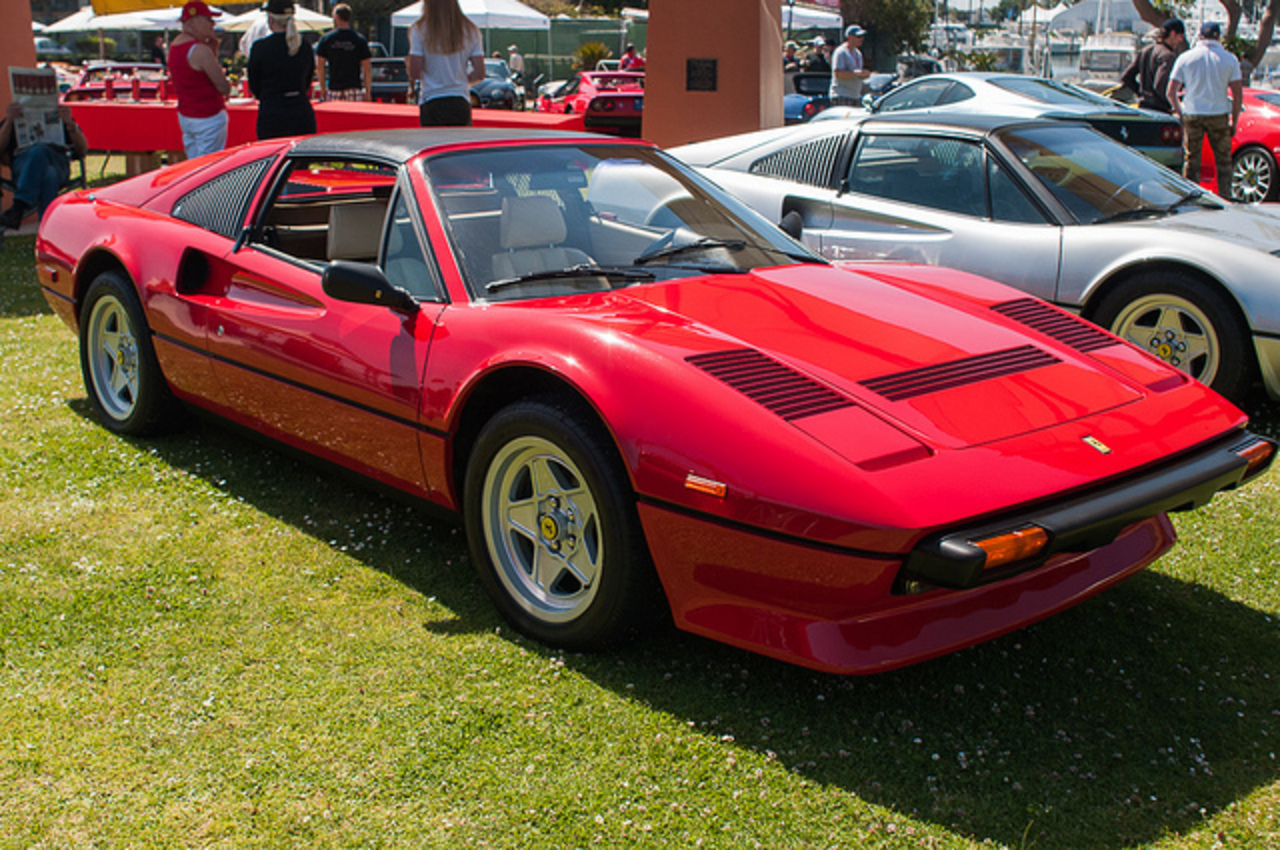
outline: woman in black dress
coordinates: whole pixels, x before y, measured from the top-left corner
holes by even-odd
[[[248,59],[247,70],[250,89],[259,102],[257,118],[257,135],[260,139],[316,133],[316,117],[310,101],[309,91],[315,70],[314,52],[310,45],[302,39],[294,26],[294,0],[268,0],[267,11],[271,34],[254,42]]]

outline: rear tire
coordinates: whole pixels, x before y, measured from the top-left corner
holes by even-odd
[[[89,286],[80,314],[79,330],[82,376],[91,403],[103,425],[112,432],[134,436],[144,436],[169,430],[182,421],[182,408],[171,392],[162,374],[138,297],[131,283],[120,272],[110,271],[99,275]]]
[[[657,619],[663,603],[627,479],[612,442],[582,413],[548,397],[515,402],[492,418],[482,430],[468,465],[465,487],[465,521],[473,560],[483,585],[504,617],[523,633],[548,645],[576,649],[600,649],[643,629]]]
[[[1119,286],[1104,298],[1094,318],[1096,323],[1206,384],[1233,401],[1239,402],[1249,389],[1255,370],[1250,333],[1227,298],[1215,288],[1184,273],[1174,272],[1143,272]]]
[[[1231,188],[1233,199],[1251,203],[1275,200],[1277,196],[1280,180],[1278,180],[1276,160],[1266,149],[1255,146],[1251,146],[1238,151],[1233,159]]]

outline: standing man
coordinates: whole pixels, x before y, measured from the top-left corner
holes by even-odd
[[[218,41],[214,31],[214,17],[222,13],[210,9],[203,0],[190,0],[183,7],[180,16],[182,31],[171,43],[168,60],[169,73],[177,101],[177,110],[186,156],[192,158],[224,149],[226,144],[228,123],[225,99],[230,94],[231,86],[217,58]]]
[[[1231,141],[1236,131],[1243,100],[1242,74],[1238,60],[1220,44],[1221,31],[1218,23],[1209,22],[1202,25],[1199,39],[1194,47],[1177,58],[1172,69],[1167,90],[1167,98],[1174,113],[1180,117],[1183,126],[1184,146],[1183,175],[1194,182],[1199,182],[1202,148],[1206,135],[1214,157],[1219,194],[1228,199],[1232,198],[1231,175]]]
[[[835,49],[832,59],[832,78],[829,93],[829,99],[833,105],[841,105],[856,106],[861,105],[861,94],[863,83],[871,74],[863,68],[863,59],[860,48],[865,38],[866,31],[858,25],[852,24],[845,29],[845,41]]]
[[[525,64],[523,56],[520,54],[515,43],[508,46],[508,53],[507,64],[514,77],[523,84],[523,77],[525,70]]]
[[[826,43],[822,36],[816,36],[812,42],[812,48],[802,62],[802,70],[811,73],[831,73],[831,66],[825,54]]]
[[[639,55],[634,45],[629,43],[625,47],[624,53],[620,61],[619,70],[624,71],[644,71],[646,62],[643,57]]]
[[[316,72],[321,100],[371,101],[371,53],[367,40],[351,28],[352,13],[349,4],[340,3],[332,9],[334,28],[321,38],[316,47]],[[328,70],[328,76],[326,81],[326,66]]]
[[[1156,41],[1140,50],[1122,76],[1121,83],[1137,95],[1139,106],[1171,114],[1172,110],[1167,94],[1169,77],[1177,57],[1186,47],[1185,28],[1183,22],[1171,17],[1162,24]]]

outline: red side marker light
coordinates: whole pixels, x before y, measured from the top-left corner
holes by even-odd
[[[685,487],[691,491],[703,493],[721,499],[725,498],[727,491],[727,485],[723,483],[691,473],[686,476]]]

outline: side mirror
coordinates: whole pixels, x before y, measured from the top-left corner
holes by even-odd
[[[376,265],[349,261],[335,260],[328,265],[322,275],[322,289],[328,296],[344,302],[384,306],[403,313],[416,314],[419,308],[416,300],[405,290],[392,284]]]
[[[803,226],[803,216],[797,210],[791,210],[784,215],[778,226],[782,230],[789,236],[797,241],[801,241]]]

